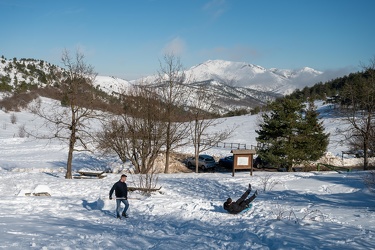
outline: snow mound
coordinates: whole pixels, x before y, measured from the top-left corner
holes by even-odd
[[[51,193],[51,189],[46,185],[37,185],[33,191],[34,196],[36,194],[45,193],[49,193],[49,194]]]

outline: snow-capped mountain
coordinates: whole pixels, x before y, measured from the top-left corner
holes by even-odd
[[[130,85],[130,82],[120,78],[112,76],[96,76],[94,83],[94,86],[109,94],[121,93],[124,89]]]
[[[236,62],[220,60],[209,60],[205,62],[192,67],[185,71],[188,80],[187,84],[206,81],[214,81],[232,87],[242,87],[260,91],[271,92],[282,95],[289,94],[297,88],[308,86],[317,83],[317,77],[322,75],[324,73],[308,67],[295,70],[285,69],[279,69],[275,68],[267,69],[260,66],[243,62]],[[157,76],[153,75],[142,79],[143,81],[151,83],[157,79]],[[139,79],[134,82],[140,81]]]
[[[291,93],[294,90],[302,85],[302,87],[316,83],[314,79],[315,78],[323,73],[314,69],[306,67],[297,70],[281,69],[271,68],[273,69],[266,69],[257,65],[240,62],[234,62],[219,60],[210,60],[193,67],[186,71],[187,75],[192,75],[192,77],[198,81],[213,80],[234,87],[243,87],[261,91],[272,92],[283,95]]]
[[[191,91],[195,91],[197,87],[202,85],[217,97],[217,100],[221,108],[220,112],[227,112],[235,109],[250,108],[263,105],[267,102],[284,95],[292,93],[295,89],[313,85],[319,81],[318,78],[324,73],[308,67],[296,70],[271,68],[267,69],[260,66],[243,62],[235,62],[220,60],[209,60],[205,62],[192,67],[184,72],[186,76],[186,80],[185,84],[192,87]],[[131,81],[135,83],[142,81],[151,84],[155,83],[157,76],[153,75],[142,79]]]

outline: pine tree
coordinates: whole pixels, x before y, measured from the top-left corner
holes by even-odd
[[[300,125],[299,134],[299,138],[300,144],[299,146],[302,152],[302,156],[301,159],[307,161],[307,160],[311,161],[315,161],[319,159],[325,152],[327,148],[329,141],[329,135],[324,132],[323,122],[320,122],[318,116],[318,112],[316,111],[316,107],[312,101],[310,101],[304,117],[303,121]]]
[[[324,128],[322,124],[318,119],[318,114],[315,106],[311,103],[306,111],[305,105],[299,100],[285,98],[271,104],[271,111],[262,115],[263,121],[260,125],[260,129],[256,131],[258,134],[257,141],[264,145],[257,151],[261,158],[278,168],[282,168],[286,167],[288,171],[292,170],[293,165],[306,161],[317,160],[324,154],[328,144],[328,134],[324,134]]]

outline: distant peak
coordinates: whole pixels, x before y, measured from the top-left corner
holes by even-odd
[[[321,74],[324,72],[321,72],[309,67],[304,67],[302,68],[298,71],[303,72],[307,72],[317,74]]]

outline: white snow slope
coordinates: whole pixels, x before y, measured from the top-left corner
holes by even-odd
[[[146,196],[136,192],[130,193],[129,218],[124,220],[114,218],[115,201],[108,200],[108,191],[119,178],[119,174],[108,174],[104,179],[64,179],[64,167],[67,151],[65,146],[56,141],[49,142],[27,138],[19,138],[19,127],[23,125],[30,129],[40,126],[41,122],[25,111],[16,114],[17,124],[10,123],[11,113],[0,112],[0,248],[9,249],[212,249],[375,249],[375,196],[366,189],[362,179],[366,172],[306,172],[285,173],[256,171],[252,177],[248,171],[238,172],[232,177],[231,172],[160,174],[158,185],[162,187],[161,192]],[[256,116],[242,116],[226,119],[218,129],[228,126],[237,126],[236,131],[230,141],[255,145],[255,130]],[[253,209],[245,214],[230,215],[221,206],[228,197],[239,198],[249,183],[253,184],[253,190],[258,189],[260,194],[254,201]],[[118,168],[120,164],[115,158],[85,153],[75,154],[74,169],[89,168],[93,169]],[[342,120],[329,115],[328,106],[321,106],[322,116],[328,132],[342,125]],[[337,138],[331,133],[330,151],[332,156],[339,155],[344,147],[335,143]],[[230,149],[216,148],[206,152],[218,156],[230,155]],[[138,179],[138,175],[128,174],[128,185],[133,186]],[[48,192],[52,196],[26,196],[25,193]],[[181,151],[192,152],[192,147],[186,146]],[[265,183],[274,184],[274,188],[265,188]]]

